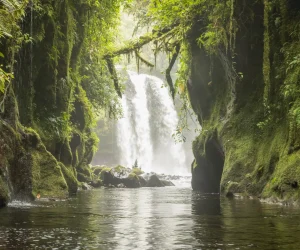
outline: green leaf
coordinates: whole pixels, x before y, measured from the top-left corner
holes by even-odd
[[[3,93],[4,93],[5,89],[5,80],[1,78],[0,81],[0,92]]]

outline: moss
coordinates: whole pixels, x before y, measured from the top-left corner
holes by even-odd
[[[269,21],[270,4],[269,0],[264,0],[265,7],[264,10],[264,24],[265,28],[264,37],[264,53],[263,72],[265,88],[264,91],[264,105],[267,107],[269,104],[270,93],[271,83],[270,76],[271,72],[270,57],[270,40]]]
[[[297,102],[298,94],[294,84],[298,81],[298,67],[289,68],[290,62],[296,63],[294,51],[298,51],[298,40],[291,34],[298,33],[294,21],[299,20],[299,16],[293,21],[285,9],[286,1],[273,2],[266,0],[262,6],[257,5],[258,9],[252,13],[260,17],[264,14],[264,19],[257,18],[259,27],[265,27],[261,30],[252,30],[252,34],[245,32],[237,34],[237,54],[235,60],[227,59],[233,63],[237,62],[236,69],[242,71],[243,77],[237,82],[236,87],[231,88],[232,82],[227,76],[231,74],[228,69],[228,62],[222,59],[222,51],[220,57],[222,70],[211,70],[212,82],[208,88],[205,84],[208,78],[204,71],[202,79],[197,73],[191,74],[192,92],[190,96],[193,107],[198,116],[202,126],[202,132],[193,143],[193,149],[195,160],[192,165],[193,177],[193,186],[198,188],[212,182],[210,178],[216,167],[210,154],[209,144],[213,137],[216,147],[212,153],[216,158],[221,150],[225,157],[220,188],[223,193],[232,193],[236,192],[257,196],[296,200],[299,198],[298,184],[299,180],[298,172],[299,160],[299,129],[295,122],[296,117],[292,115],[292,111]],[[193,55],[194,66],[200,69],[200,62],[206,57],[202,52],[196,51]],[[260,37],[265,41],[256,45],[252,43],[254,36]],[[255,21],[243,24],[251,30]],[[199,102],[201,96],[206,95],[206,103]],[[212,56],[209,62],[215,66],[216,59]],[[196,91],[202,85],[204,91]],[[289,95],[288,88],[292,89],[293,94]],[[288,41],[286,33],[291,33]],[[232,89],[236,90],[232,98]],[[253,67],[249,65],[257,65]]]
[[[92,168],[92,172],[93,170],[94,175],[99,176],[101,172],[104,168],[108,168],[105,166],[95,166]]]
[[[77,178],[79,182],[84,182],[88,183],[92,181],[92,178],[91,177],[86,175],[82,173],[77,173]]]
[[[279,161],[274,172],[271,177],[270,180],[265,187],[263,191],[263,197],[273,197],[281,199],[299,200],[300,196],[299,188],[300,180],[300,172],[299,168],[300,162],[300,157],[299,153],[295,153],[283,156]]]
[[[79,166],[81,167],[77,168],[77,172],[82,174],[88,177],[89,178],[91,178],[93,173],[91,168],[89,166],[85,165],[83,166]]]
[[[112,167],[108,167],[104,166],[101,171],[102,172],[110,172],[113,168]],[[101,174],[101,173],[100,172],[100,174]]]
[[[58,163],[54,156],[49,152],[47,150],[36,131],[31,128],[24,128],[24,132],[22,144],[24,151],[25,155],[24,159],[21,164],[29,166],[29,170],[30,175],[26,177],[31,179],[27,181],[29,182],[32,198],[35,198],[39,193],[41,197],[51,197],[64,198],[68,195],[67,190],[67,185]]]
[[[75,194],[77,191],[78,187],[77,174],[75,170],[72,166],[66,166],[62,163],[59,163],[59,165],[63,174],[64,177],[68,186],[69,195],[70,194]]]
[[[139,168],[133,168],[131,172],[133,174],[137,175],[138,176],[143,174],[145,172],[143,171]]]
[[[32,194],[35,198],[39,193],[41,197],[49,197],[66,198],[68,195],[68,187],[65,179],[64,178],[60,167],[53,155],[51,155],[44,147],[44,150],[31,150],[32,164]]]

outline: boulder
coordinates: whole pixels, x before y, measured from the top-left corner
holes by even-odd
[[[100,175],[100,177],[102,181],[103,185],[107,186],[110,185],[116,186],[122,182],[120,178],[115,177],[111,172],[112,171],[102,171]]]
[[[134,174],[130,174],[127,178],[122,179],[122,181],[127,188],[137,188],[141,187],[140,181],[138,176]]]
[[[141,187],[146,187],[147,186],[147,182],[142,176],[138,176],[138,177],[140,184]]]
[[[151,175],[148,181],[146,186],[149,187],[164,187],[163,183],[161,182],[157,176],[158,175]]]

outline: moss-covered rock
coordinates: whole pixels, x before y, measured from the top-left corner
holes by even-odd
[[[61,170],[61,168],[53,155],[47,151],[38,134],[32,129],[19,126],[15,129],[7,124],[6,122],[2,121],[0,127],[0,131],[2,138],[0,145],[0,152],[1,156],[0,163],[0,188],[1,204],[4,205],[11,199],[33,200],[38,194],[42,197],[49,197],[64,198],[68,195],[66,182]]]
[[[38,150],[32,150],[31,154],[32,180],[32,191],[33,197],[36,197],[38,193],[42,197],[47,197],[66,198],[68,195],[68,187],[65,179],[62,173],[61,168],[54,156],[49,153],[45,148],[43,150],[42,148]]]
[[[299,45],[299,39],[294,36],[295,33],[299,34],[300,30],[295,28],[295,23],[299,23],[300,17],[287,1],[273,1],[256,2],[248,1],[235,3],[235,10],[248,8],[242,17],[236,17],[242,25],[235,35],[236,41],[234,55],[221,49],[208,57],[208,53],[195,42],[195,38],[199,36],[200,27],[196,25],[192,29],[189,43],[191,48],[191,63],[192,67],[188,87],[192,106],[198,117],[202,127],[201,135],[193,142],[193,149],[195,160],[192,165],[192,188],[206,192],[220,192],[226,194],[241,193],[258,196],[264,198],[272,197],[279,199],[292,201],[299,200],[299,152],[300,124],[296,117],[295,105],[297,106],[299,97],[287,92],[287,88],[291,88],[298,93],[299,88],[294,85],[299,80],[299,73],[295,67],[291,67],[291,55],[295,56],[294,51]]]
[[[55,158],[51,153],[47,151],[40,138],[38,134],[34,130],[26,128],[23,138],[23,143],[27,156],[21,164],[28,165],[30,173],[30,179],[32,197],[36,197],[38,194],[42,197],[49,197],[64,198],[68,196],[68,192],[67,191],[68,187],[63,175],[59,164]]]
[[[99,176],[101,172],[104,168],[108,168],[105,166],[95,166],[92,168],[92,172],[93,170],[94,175]]]
[[[71,166],[65,166],[64,164],[60,163],[59,164],[64,177],[68,186],[69,195],[70,194],[75,194],[77,193],[78,185],[78,181],[76,177],[77,175],[75,169]]]

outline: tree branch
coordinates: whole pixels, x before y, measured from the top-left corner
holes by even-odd
[[[179,43],[175,45],[175,50],[172,56],[169,66],[166,70],[165,75],[166,73],[166,78],[168,85],[169,85],[173,100],[175,97],[175,90],[172,79],[170,74],[173,67],[175,63],[179,53],[180,49],[180,45]]]
[[[123,54],[128,54],[132,52],[137,51],[145,45],[153,41],[158,41],[172,35],[177,29],[178,24],[174,24],[170,26],[163,29],[159,31],[155,31],[155,30],[151,33],[149,33],[139,37],[137,40],[129,42],[129,44],[119,49],[112,51],[109,52],[103,56],[104,59],[108,58],[112,58]]]
[[[136,41],[132,41],[127,45],[122,48],[106,53],[103,57],[104,60],[106,60],[108,68],[114,82],[114,85],[120,99],[122,96],[115,67],[112,59],[117,56],[124,54],[129,54],[135,51],[137,62],[138,63],[140,59],[145,64],[150,67],[154,67],[154,65],[142,57],[138,52],[140,48],[147,44],[151,42],[157,42],[162,40],[173,35],[177,30],[179,24],[176,23],[159,31],[153,29],[153,32],[149,34],[149,33],[143,36],[140,36]],[[175,62],[179,52],[179,43],[176,47],[176,51],[173,55],[172,59],[168,68],[166,72],[166,76],[168,84],[169,84],[173,99],[175,95],[175,91],[172,80],[170,76],[170,72]]]
[[[144,57],[142,57],[140,53],[136,51],[136,58],[137,56],[140,61],[141,59],[141,63],[142,62],[146,65],[151,68],[155,67],[154,66],[151,62],[147,61]]]

